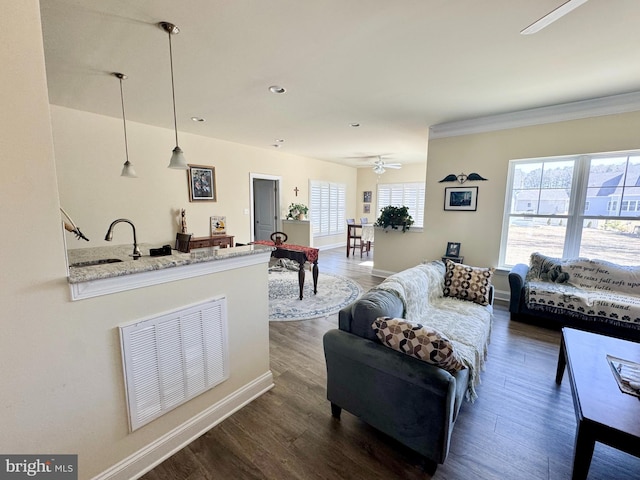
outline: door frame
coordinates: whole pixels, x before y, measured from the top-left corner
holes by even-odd
[[[280,212],[281,198],[281,186],[282,176],[277,176],[250,172],[250,238],[252,243],[255,239],[255,219],[254,188],[254,180],[258,179],[263,180],[271,180],[276,182],[277,194],[275,198],[276,202],[275,208],[276,212],[276,229],[281,231],[281,225],[282,217]]]

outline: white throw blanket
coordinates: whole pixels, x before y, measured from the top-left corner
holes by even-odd
[[[484,369],[491,329],[492,317],[492,307],[484,307],[469,301],[443,296],[445,266],[437,261],[411,268],[390,276],[376,288],[392,292],[399,297],[404,305],[404,318],[411,323],[417,323],[435,328],[450,340],[460,358],[469,369],[469,382],[467,390],[467,399],[473,401],[477,398],[476,387],[480,382],[479,372]]]
[[[585,320],[601,321],[617,325],[627,325],[631,328],[640,329],[640,267],[627,267],[600,260],[580,259],[558,261],[559,267],[567,278],[567,283],[557,283],[537,278],[531,275],[527,282],[526,299],[528,308],[581,318]]]

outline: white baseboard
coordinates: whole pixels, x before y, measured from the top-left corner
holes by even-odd
[[[338,242],[340,243],[335,243],[321,246],[319,247],[314,247],[319,249],[320,251],[332,249],[341,247],[346,249],[346,243],[344,242]]]
[[[508,303],[510,300],[510,293],[509,291],[495,290],[494,294],[494,298],[497,300],[503,301]]]
[[[373,268],[371,272],[371,275],[376,277],[385,278],[393,274],[398,273],[398,272],[391,271],[387,271]]]
[[[146,446],[93,478],[93,480],[128,480],[138,478],[184,447],[210,429],[255,399],[274,387],[272,371],[268,371],[181,425],[175,428]]]

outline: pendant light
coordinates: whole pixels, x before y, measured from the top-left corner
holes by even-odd
[[[167,32],[169,37],[169,47],[171,72],[172,92],[174,124],[176,143],[168,168],[186,170],[189,168],[187,164],[182,150],[178,144],[178,137],[177,122],[175,100],[175,89],[173,67],[172,49],[171,36],[179,33],[180,31],[176,25],[168,22],[161,22],[157,25]]]
[[[125,74],[114,72],[111,74],[119,79],[120,85],[121,102],[122,110],[124,132],[125,148],[126,160],[123,167],[121,174],[122,177],[137,178],[137,175],[132,165],[129,160],[128,155],[128,146],[127,137],[126,122],[124,102],[122,81],[128,78]]]

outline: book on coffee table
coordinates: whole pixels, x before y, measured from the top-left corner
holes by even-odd
[[[616,380],[621,391],[628,394],[640,397],[640,363],[622,359],[611,355],[606,355],[607,360],[612,370],[614,377]]]

